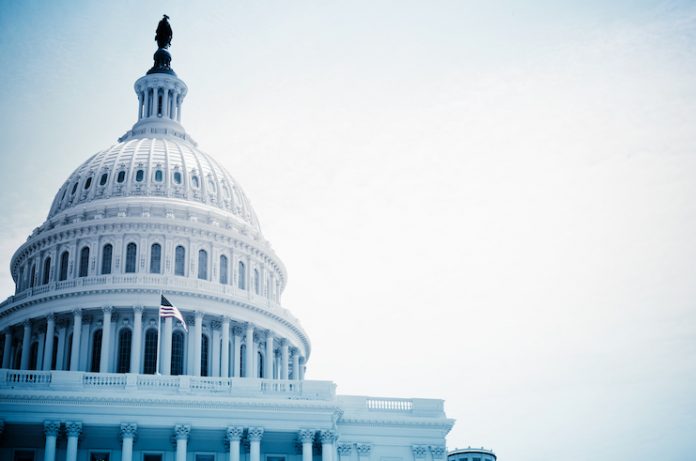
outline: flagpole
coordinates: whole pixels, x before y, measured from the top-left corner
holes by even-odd
[[[161,337],[161,310],[162,290],[160,290],[160,302],[157,309],[158,315],[158,328],[157,343],[156,366],[155,374],[158,375],[160,374],[159,366],[160,360],[160,346],[162,338]]]

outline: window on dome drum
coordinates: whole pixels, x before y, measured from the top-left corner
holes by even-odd
[[[65,198],[67,191],[67,187],[63,189],[63,193],[62,193],[60,201],[63,201],[64,197]]]
[[[144,178],[144,170],[140,169],[136,171],[136,173],[135,178],[136,182],[142,182]]]
[[[59,281],[62,281],[67,280],[68,268],[68,263],[69,255],[68,251],[64,251],[61,255],[60,261],[59,276]]]
[[[198,278],[203,280],[207,280],[207,272],[208,256],[206,250],[199,250],[198,259]]]
[[[216,192],[216,188],[215,184],[212,179],[209,178],[208,181],[208,186],[210,190],[210,192],[214,193]]]
[[[175,275],[181,276],[185,276],[185,250],[183,246],[177,246],[175,250]]]
[[[257,356],[257,377],[260,378],[265,378],[265,376],[263,376],[264,364],[264,359],[263,355],[261,351],[258,351]]]
[[[158,169],[159,170],[156,170],[154,174],[154,178],[155,182],[162,182],[163,180],[163,171]]]
[[[34,265],[32,265],[30,273],[30,287],[34,287],[36,284],[36,266]]]
[[[104,186],[107,182],[108,177],[108,173],[103,173],[100,178],[99,184],[100,186]]]
[[[223,192],[224,196],[226,199],[230,199],[231,195],[230,194],[229,188],[225,185],[223,185]]]
[[[72,350],[72,341],[73,335],[71,332],[68,336],[66,349],[67,349],[65,357],[65,362],[66,364],[64,368],[66,370],[70,370]]]
[[[163,99],[161,94],[158,94],[158,104],[157,115],[161,117],[162,115],[162,113]]]
[[[150,273],[157,273],[157,274],[161,273],[161,245],[156,243],[151,246],[150,265]]]
[[[245,266],[244,262],[240,261],[238,263],[238,288],[244,290],[246,290],[246,273]]]
[[[126,256],[125,273],[135,273],[136,271],[137,245],[132,242],[127,245],[126,252]]]
[[[175,331],[172,336],[171,369],[171,375],[183,375],[184,355],[184,336],[183,332],[179,331]]]
[[[227,284],[228,282],[228,259],[225,255],[221,255],[220,258],[220,283],[223,284]]]
[[[33,342],[30,347],[29,369],[31,370],[35,370],[37,369],[38,361],[38,349],[39,345],[38,342]]]
[[[102,258],[101,273],[102,275],[111,274],[112,262],[113,246],[110,244],[105,244],[102,249]]]
[[[212,454],[196,454],[195,457],[195,461],[215,461],[214,455]]]
[[[200,187],[200,184],[198,176],[194,175],[191,178],[191,182],[193,187],[197,189],[198,188]]]
[[[51,263],[51,259],[49,256],[44,262],[42,284],[48,284],[50,280]]]
[[[117,182],[119,183],[123,183],[125,180],[125,171],[119,171],[117,177]]]
[[[143,457],[143,461],[162,461],[162,454],[144,454]]]
[[[240,347],[240,372],[241,372],[240,376],[243,377],[247,377],[246,368],[246,346],[247,345],[243,344]]]
[[[176,170],[173,174],[173,179],[174,183],[178,185],[182,184],[182,176],[181,172],[177,171]]]
[[[56,368],[57,361],[58,343],[58,336],[54,336],[53,341],[53,348],[52,353],[51,370],[55,370]]]
[[[107,452],[91,452],[90,455],[89,461],[110,461],[110,454]]]
[[[122,328],[119,333],[119,339],[117,363],[117,373],[128,373],[130,370],[130,361],[131,349],[132,333],[129,328]]]
[[[89,257],[89,247],[82,247],[80,254],[79,277],[85,277],[88,275]]]
[[[92,182],[92,178],[90,175],[85,182],[84,186],[84,190],[88,190],[91,186]]]
[[[21,364],[22,344],[21,340],[18,337],[14,342],[14,355],[12,368],[15,369],[20,369]]]
[[[35,461],[35,452],[32,450],[15,450],[14,452],[13,461]]]
[[[158,336],[156,328],[151,328],[147,330],[145,337],[144,357],[143,364],[143,374],[155,374],[157,358],[157,348]]]
[[[99,372],[100,362],[101,349],[102,345],[102,330],[100,329],[94,332],[92,340],[92,353],[90,371],[93,372]]]
[[[73,186],[71,193],[71,195],[74,195],[77,189],[78,183],[76,182]]]
[[[259,271],[256,269],[254,269],[254,290],[257,295],[260,293],[260,282]]]
[[[202,335],[201,340],[201,376],[209,376],[208,362],[209,352],[209,340],[207,335]]]

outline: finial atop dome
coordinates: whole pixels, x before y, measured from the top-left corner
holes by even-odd
[[[164,73],[172,75],[176,75],[170,65],[171,61],[171,55],[167,50],[171,45],[171,40],[173,35],[171,27],[168,21],[169,17],[165,14],[158,24],[156,31],[155,41],[158,43],[158,49],[154,55],[154,65],[146,74],[160,73]]]

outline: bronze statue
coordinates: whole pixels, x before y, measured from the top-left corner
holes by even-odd
[[[171,44],[171,40],[173,35],[171,27],[168,21],[169,17],[165,14],[158,24],[156,31],[155,41],[157,42],[159,48],[163,49],[168,48]]]

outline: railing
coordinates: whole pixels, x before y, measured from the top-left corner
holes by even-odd
[[[101,374],[84,374],[83,379],[83,385],[87,387],[96,387],[103,388],[107,387],[112,388],[125,388],[126,384],[126,379],[125,375]]]
[[[368,397],[360,396],[338,396],[337,398],[341,407],[352,413],[365,414],[379,413],[386,414],[393,414],[426,417],[444,417],[444,401],[436,399],[421,399]]]
[[[51,376],[50,372],[35,371],[17,370],[4,370],[4,382],[10,387],[20,386],[21,387],[29,386],[34,387],[44,387],[50,384],[52,376]]]
[[[392,411],[409,412],[413,410],[413,401],[409,399],[387,399],[367,398],[367,406],[368,410],[388,411]]]

